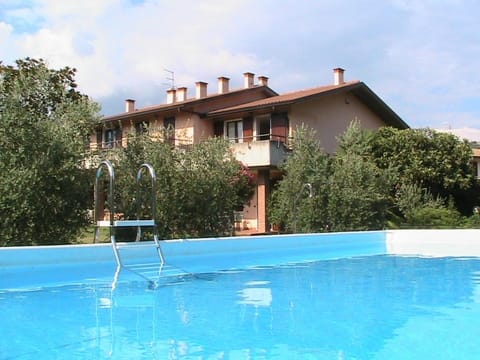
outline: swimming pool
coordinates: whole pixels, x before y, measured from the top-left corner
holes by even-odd
[[[477,358],[480,353],[480,266],[478,232],[404,232],[378,232],[183,241],[163,243],[167,264],[162,270],[152,264],[155,257],[147,248],[129,255],[130,268],[117,273],[111,249],[105,245],[93,246],[0,250],[0,335],[0,359],[51,359],[56,358],[103,359],[380,359],[431,358],[440,359]],[[132,266],[140,260],[147,264],[141,268]]]

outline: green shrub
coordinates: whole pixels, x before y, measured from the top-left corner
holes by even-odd
[[[437,229],[456,228],[463,227],[463,222],[460,213],[454,209],[445,207],[423,206],[425,207],[420,207],[413,210],[408,215],[405,223],[406,227],[414,228]]]
[[[464,226],[466,228],[472,228],[477,229],[475,228],[480,228],[480,214],[476,213],[473,214],[473,215],[465,219]]]

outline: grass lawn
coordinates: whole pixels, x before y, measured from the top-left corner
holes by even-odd
[[[135,241],[137,228],[135,227],[121,228],[116,230],[116,239],[118,242],[129,241]],[[91,225],[84,229],[73,243],[74,244],[92,244],[94,239],[95,226]],[[98,243],[110,243],[110,237],[109,228],[104,227],[100,227],[100,231]],[[147,240],[153,240],[151,232],[147,231],[143,233]]]
[[[84,229],[77,238],[74,243],[79,244],[92,244],[94,239],[94,236],[95,226],[91,225]],[[98,242],[102,243],[103,242],[108,242],[110,241],[109,236],[109,229],[107,228],[100,228],[100,233]]]

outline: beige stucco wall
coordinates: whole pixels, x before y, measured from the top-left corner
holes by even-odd
[[[315,129],[323,149],[328,153],[335,153],[337,145],[337,137],[345,132],[350,123],[355,119],[359,120],[363,128],[374,129],[384,125],[383,121],[352,94],[338,94],[293,105],[289,113],[290,129],[290,136],[297,126],[304,124],[311,128]]]
[[[203,140],[205,140],[213,136],[213,125],[211,122],[204,119],[199,119],[194,122],[194,142],[197,143]]]
[[[195,118],[199,116],[189,113],[182,112],[184,113],[179,113],[175,115],[175,137],[177,141],[176,145],[181,145],[185,143],[191,143],[194,135],[193,125],[196,120]]]
[[[213,135],[213,129],[212,124],[202,119],[196,114],[181,112],[176,115],[176,138],[180,140],[180,142],[190,142],[197,143]],[[177,145],[182,145],[181,143],[177,143]]]

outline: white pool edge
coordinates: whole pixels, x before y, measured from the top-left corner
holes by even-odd
[[[412,255],[436,257],[480,257],[480,229],[448,229],[446,230],[387,230],[385,239],[387,254],[400,255]]]

